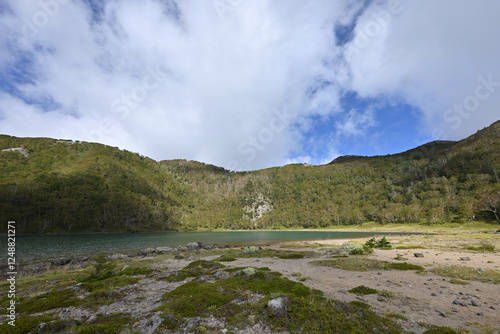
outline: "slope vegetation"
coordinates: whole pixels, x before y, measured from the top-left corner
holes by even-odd
[[[40,233],[63,232],[159,231],[181,229],[216,228],[233,229],[276,228],[310,228],[357,224],[372,221],[382,223],[413,223],[436,224],[447,222],[462,223],[475,220],[499,222],[500,208],[500,121],[459,142],[436,141],[396,155],[370,157],[348,156],[338,158],[327,165],[311,166],[298,164],[249,172],[231,172],[219,167],[191,161],[177,160],[157,162],[137,154],[98,144],[41,138],[18,138],[0,135],[0,220],[17,220],[20,232]]]

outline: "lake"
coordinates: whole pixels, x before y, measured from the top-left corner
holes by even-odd
[[[81,258],[101,252],[110,253],[122,253],[127,254],[135,251],[163,246],[173,247],[184,246],[188,243],[200,241],[208,244],[229,245],[253,245],[264,244],[281,241],[316,240],[327,239],[350,238],[366,237],[392,233],[368,232],[335,232],[313,231],[228,231],[218,232],[177,232],[155,233],[123,234],[76,234],[54,235],[17,235],[16,240],[16,261],[21,264],[39,260],[54,259],[64,257]],[[6,249],[0,253],[0,261],[5,262]],[[0,236],[0,238],[7,238],[7,236]]]

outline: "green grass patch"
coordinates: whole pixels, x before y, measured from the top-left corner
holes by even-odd
[[[399,245],[401,246],[396,246],[395,249],[404,250],[421,249],[426,249],[426,247],[421,245]]]
[[[77,297],[76,293],[70,289],[64,289],[62,290],[51,291],[37,296],[32,298],[22,298],[18,305],[18,309],[21,314],[28,314],[47,311],[48,310],[72,306],[77,306],[82,302]]]
[[[477,246],[470,246],[462,248],[465,250],[468,250],[482,252],[493,252],[495,251],[495,247],[491,242],[483,240],[483,241],[479,242],[481,243]]]
[[[43,315],[41,316],[25,316],[17,317],[15,322],[15,326],[11,326],[6,322],[2,325],[0,325],[0,333],[19,334],[34,333],[35,331],[41,323],[47,323],[54,320],[54,315]]]
[[[223,262],[231,262],[236,261],[236,258],[229,256],[223,255],[218,258],[217,258],[212,261]]]
[[[215,284],[209,283],[200,283],[195,281],[191,281],[164,295],[164,298],[167,303],[166,310],[182,317],[190,317],[207,315],[226,304],[234,298],[234,294],[226,289],[219,289]]]
[[[475,268],[468,267],[464,266],[436,266],[431,269],[431,271],[438,275],[452,278],[456,279],[480,281],[485,283],[500,284],[500,271],[490,269],[482,271],[479,271]]]
[[[461,285],[469,285],[470,283],[466,281],[461,280],[453,278],[452,278],[448,281],[452,284]]]
[[[134,277],[123,275],[115,276],[98,281],[90,283],[82,283],[82,287],[86,289],[87,291],[91,292],[95,292],[115,290],[128,285],[137,283],[140,279],[138,277]]]
[[[192,262],[181,270],[170,276],[165,279],[168,281],[175,282],[179,282],[184,280],[190,277],[200,277],[204,275],[212,275],[224,267],[222,264],[212,261],[198,260]]]
[[[118,273],[121,275],[135,276],[144,275],[150,275],[154,270],[150,268],[142,267],[129,267],[122,270]]]
[[[348,290],[349,292],[354,294],[361,295],[377,294],[379,292],[375,289],[373,289],[362,285]]]
[[[320,266],[325,266],[340,269],[351,271],[361,271],[384,270],[413,270],[424,271],[424,268],[420,266],[406,263],[391,263],[386,261],[382,261],[370,259],[354,257],[346,257],[342,258],[338,258],[326,260],[316,261],[311,262],[315,265]]]
[[[430,328],[423,333],[426,334],[458,334],[460,333],[451,328],[447,327],[431,326],[427,326]]]
[[[390,269],[397,270],[402,270],[402,271],[406,270],[410,270],[425,271],[425,269],[421,266],[412,264],[404,263],[389,263],[385,265],[384,264],[384,269],[387,270],[392,270]]]

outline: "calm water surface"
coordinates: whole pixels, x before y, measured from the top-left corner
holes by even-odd
[[[383,233],[361,232],[330,232],[308,231],[230,231],[226,232],[177,232],[134,234],[89,234],[67,235],[44,235],[16,236],[16,260],[21,264],[43,259],[51,259],[63,257],[80,258],[93,255],[100,252],[113,253],[119,252],[126,254],[143,249],[164,246],[172,247],[183,246],[190,242],[195,242],[199,241],[211,244],[226,245],[253,245],[281,241],[311,240],[364,237],[385,234]],[[6,257],[5,252],[1,252],[0,257]]]

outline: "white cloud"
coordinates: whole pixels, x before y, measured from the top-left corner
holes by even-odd
[[[340,103],[343,94],[350,90],[374,100],[400,99],[421,109],[426,135],[441,129],[443,138],[458,139],[499,118],[500,86],[486,99],[482,98],[471,113],[446,112],[458,103],[474,103],[480,76],[500,82],[500,46],[496,41],[500,23],[495,16],[500,8],[498,2],[440,1],[400,1],[374,1],[363,11],[364,1],[234,0],[200,1],[148,0],[143,1],[121,0],[96,1],[103,10],[94,14],[83,0],[17,0],[0,6],[0,73],[5,80],[0,86],[0,133],[22,136],[43,136],[98,141],[160,159],[182,158],[200,160],[233,169],[258,169],[300,159],[315,163],[339,154],[339,135],[358,137],[367,129],[381,124],[377,107],[355,112]],[[335,28],[337,24],[347,25],[356,19],[355,39],[343,46],[336,45]],[[331,127],[316,128],[324,120],[331,122]],[[363,32],[369,38],[359,39]]]
[[[387,96],[401,98],[422,110],[423,132],[428,136],[439,138],[460,139],[499,119],[500,86],[495,87],[495,91],[474,107],[471,99],[480,83],[479,77],[487,78],[491,75],[494,81],[500,83],[500,68],[497,63],[500,58],[500,44],[496,42],[500,24],[496,14],[500,12],[500,3],[493,1],[480,1],[452,0],[438,1],[426,0],[422,1],[394,1],[374,2],[357,21],[356,35],[361,36],[370,25],[374,26],[372,37],[365,40],[361,47],[345,53],[352,75],[352,88],[365,97]],[[401,3],[397,13],[388,15],[380,21],[380,11],[388,8],[390,2]],[[464,100],[472,111],[463,115],[449,110],[456,104],[463,104]]]
[[[103,142],[139,152],[157,159],[183,158],[200,160],[228,167],[230,161],[234,168],[252,169],[285,163],[290,151],[301,145],[292,125],[312,115],[333,113],[339,110],[339,85],[319,87],[314,98],[310,102],[309,89],[320,77],[333,83],[342,72],[345,80],[346,72],[327,65],[325,60],[338,59],[341,50],[335,47],[333,28],[335,23],[352,11],[341,2],[321,1],[306,4],[298,1],[236,1],[220,16],[213,2],[147,0],[142,2],[123,0],[107,1],[98,21],[92,21],[92,12],[82,1],[54,0],[43,2],[53,4],[45,9],[36,2],[26,0],[9,3],[11,11],[4,11],[0,20],[12,32],[9,53],[0,53],[1,68],[5,72],[8,68],[27,66],[26,62],[15,62],[12,55],[22,53],[31,63],[31,73],[34,83],[16,83],[18,93],[0,95],[0,132],[16,135],[40,135]],[[55,102],[55,110],[47,111],[31,103],[49,97]],[[285,110],[294,116],[275,121],[275,112]],[[6,102],[14,99],[16,107],[7,109]],[[280,131],[265,132],[274,125],[278,127]],[[255,137],[258,141],[253,147],[249,140]],[[179,12],[171,14],[176,5]],[[251,148],[255,154],[248,153]]]

